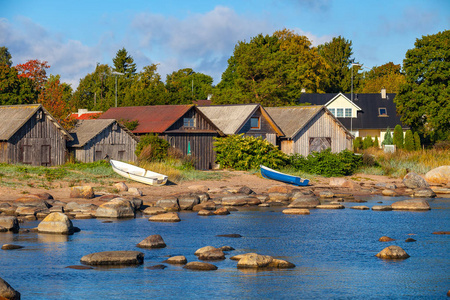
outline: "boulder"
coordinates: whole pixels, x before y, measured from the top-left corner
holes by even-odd
[[[12,206],[11,204],[7,203],[0,203],[0,214],[3,213],[4,215],[13,216],[15,215],[15,212],[17,208],[16,206]]]
[[[180,208],[180,210],[192,210],[194,206],[200,203],[199,197],[195,195],[186,195],[178,197],[178,204]]]
[[[13,288],[4,280],[1,277],[0,280],[0,299],[20,300],[21,296],[22,295]]]
[[[135,218],[135,211],[133,206],[130,201],[122,198],[115,198],[100,205],[96,211],[96,217],[99,218]]]
[[[206,271],[215,270],[219,269],[215,265],[203,262],[189,262],[182,268],[193,270],[197,270]]]
[[[51,205],[45,200],[49,200],[47,199],[43,199],[38,196],[38,195],[31,194],[19,198],[14,201],[14,203],[18,206],[27,206],[39,208],[44,209],[51,207]]]
[[[381,194],[384,196],[390,197],[394,197],[398,194],[393,190],[389,189],[385,189],[383,190],[382,190]]]
[[[268,195],[269,197],[268,202],[288,202],[290,199],[289,194],[285,193],[269,193]]]
[[[291,185],[277,185],[270,187],[267,191],[267,193],[282,193],[286,194],[293,193],[300,190],[299,188]]]
[[[113,185],[113,186],[116,190],[124,192],[128,191],[128,186],[123,182],[118,182]]]
[[[361,210],[369,210],[369,207],[362,205],[360,206],[353,206],[349,207],[352,209]]]
[[[446,185],[450,184],[450,165],[445,165],[447,166],[441,166],[431,170],[425,174],[425,179],[428,183],[433,184],[439,184]]]
[[[237,267],[240,268],[264,268],[269,266],[269,265],[273,260],[272,256],[261,255],[254,253],[248,253],[250,254],[243,255],[241,259],[238,262]]]
[[[393,210],[420,210],[418,211],[426,210],[430,210],[430,206],[426,200],[418,199],[410,199],[412,200],[407,200],[399,201],[392,203],[391,206]]]
[[[437,194],[450,194],[450,188],[448,188],[432,186],[431,189]]]
[[[0,216],[0,227],[4,227],[7,230],[13,232],[18,232],[20,228],[18,219],[14,216]]]
[[[185,256],[173,256],[164,261],[165,263],[174,264],[186,264],[187,262],[187,260]]]
[[[94,191],[92,187],[90,186],[75,186],[70,188],[70,198],[78,198],[91,199],[95,197]]]
[[[387,236],[383,236],[381,237],[380,237],[378,241],[382,242],[386,242],[393,241],[396,239],[393,239]]]
[[[319,205],[315,207],[318,209],[344,209],[345,207],[343,205],[339,204],[322,204],[324,205]]]
[[[412,238],[408,238],[404,241],[407,242],[416,242],[416,240]]]
[[[223,197],[222,200],[222,205],[227,206],[243,206],[247,204],[249,196],[247,195],[234,195],[232,196]]]
[[[345,188],[354,189],[357,187],[359,187],[359,185],[352,181],[341,177],[337,177],[339,178],[334,178],[330,179],[329,185],[334,187],[338,187]]]
[[[5,244],[0,248],[3,250],[14,250],[24,248],[23,246],[11,244]]]
[[[115,198],[119,198],[121,196],[119,195],[110,194],[106,194],[101,196],[96,200],[106,202],[111,200]]]
[[[74,228],[72,223],[70,219],[66,215],[62,213],[55,212],[50,214],[41,221],[38,226],[38,232],[43,233],[63,234],[70,235],[74,233]]]
[[[413,197],[424,198],[432,198],[436,197],[436,194],[432,189],[428,188],[425,188],[421,189],[415,189],[413,192]]]
[[[310,213],[309,209],[290,208],[289,208],[283,210],[282,213],[287,214],[304,215],[309,215]]]
[[[226,251],[232,251],[236,249],[230,246],[223,246],[219,248],[219,250]]]
[[[402,183],[406,186],[406,187],[414,189],[419,188],[429,188],[429,186],[427,182],[419,175],[413,172],[411,172],[404,176]]]
[[[204,202],[203,202],[194,206],[192,210],[194,211],[207,210],[216,210],[216,205],[214,201],[206,201]]]
[[[201,248],[200,248],[196,250],[194,254],[197,256],[201,255],[203,253],[210,251],[219,250],[215,247],[211,246],[206,246]]]
[[[132,188],[128,188],[128,193],[129,195],[138,196],[143,196],[143,192],[139,189],[135,187],[130,187]]]
[[[155,206],[153,207],[149,207],[145,208],[145,210],[141,213],[148,215],[153,215],[162,214],[166,212],[163,208]]]
[[[223,251],[219,249],[214,249],[216,250],[206,251],[205,251],[199,254],[198,257],[201,260],[223,260],[225,259],[225,255]]]
[[[178,198],[174,197],[166,197],[168,198],[164,198],[157,201],[155,205],[156,206],[162,207],[164,210],[172,212],[175,211],[179,211],[180,209],[178,201]]]
[[[156,234],[157,235],[151,235],[144,239],[144,240],[137,244],[137,247],[146,248],[162,248],[166,247],[166,245],[163,239],[160,235]]]
[[[332,198],[334,197],[334,193],[330,191],[326,190],[325,191],[321,191],[319,194],[319,197],[322,198]]]
[[[374,205],[373,207],[372,205],[372,210],[375,211],[391,211],[393,210],[391,206],[389,205]]]
[[[167,213],[155,215],[149,218],[149,221],[158,222],[180,222],[181,220],[176,212],[169,212]]]
[[[139,198],[137,198],[133,196],[124,196],[126,197],[122,197],[127,200],[131,203],[135,210],[135,211],[141,209],[141,208],[143,205],[143,200]]]
[[[397,246],[391,246],[387,247],[377,254],[376,255],[377,257],[385,259],[405,259],[410,257],[401,247]]]
[[[92,253],[84,256],[80,260],[82,264],[92,265],[134,265],[143,264],[144,258],[144,253],[137,251],[107,251],[103,252]]]
[[[288,208],[314,208],[318,205],[320,205],[320,201],[316,198],[315,197],[311,197],[303,196],[304,197],[294,199],[288,206]]]
[[[216,215],[213,212],[208,210],[203,209],[199,211],[198,210],[198,215],[201,216],[211,216]]]
[[[271,268],[284,269],[293,268],[297,267],[292,263],[285,260],[277,259],[273,258],[272,262],[266,267]]]
[[[221,208],[220,208],[215,211],[214,212],[215,215],[226,215],[230,214],[229,210],[227,208],[223,207]]]
[[[167,266],[160,264],[156,264],[158,265],[154,265],[152,266],[146,267],[146,269],[153,270],[162,270],[166,268],[167,268]]]
[[[45,210],[47,210],[46,208],[44,209],[40,207],[24,206],[20,206],[16,208],[15,214],[21,216],[28,216],[30,215],[35,216],[36,214]]]

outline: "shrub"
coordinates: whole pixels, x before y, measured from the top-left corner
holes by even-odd
[[[362,149],[363,142],[361,136],[360,138],[359,136],[355,138],[353,142],[353,148],[355,152],[356,152],[361,149]]]
[[[398,149],[402,149],[403,147],[403,142],[404,144],[403,137],[403,131],[400,125],[396,125],[394,129],[393,138],[393,143],[396,147]]]
[[[391,134],[390,129],[391,128],[387,127],[386,133],[382,142],[382,145],[393,145],[393,139]]]
[[[418,132],[415,132],[414,135],[414,142],[415,150],[421,150],[421,143],[420,138]]]
[[[156,161],[161,161],[167,157],[168,148],[171,147],[169,143],[163,139],[159,138],[156,134],[149,134],[142,137],[136,147],[135,153],[139,160]]]
[[[405,134],[405,138],[404,145],[405,150],[410,151],[411,151],[415,150],[414,139],[413,135],[411,130],[407,130]]]
[[[214,144],[216,152],[216,162],[220,164],[222,168],[232,168],[238,170],[258,169],[261,164],[270,168],[279,168],[285,166],[289,159],[287,155],[282,152],[269,142],[261,138],[257,138],[250,136],[244,137],[242,133],[239,135],[234,135],[223,138],[215,138]]]
[[[363,141],[363,149],[365,150],[369,148],[373,147],[373,141],[371,136],[369,135],[365,137]]]
[[[375,147],[377,149],[381,148],[380,147],[379,143],[378,136],[375,136],[375,138],[373,142],[373,147]]]

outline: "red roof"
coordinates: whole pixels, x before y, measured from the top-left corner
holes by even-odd
[[[194,106],[192,105],[157,105],[155,106],[145,106],[119,107],[111,108],[99,117],[101,119],[111,119],[132,121],[137,120],[139,123],[137,127],[132,132],[137,134],[154,133],[161,133],[165,131],[188,111]]]
[[[103,113],[99,112],[96,112],[98,113],[84,113],[79,115],[78,113],[73,113],[72,112],[71,117],[78,120],[84,120],[93,119],[101,115]]]

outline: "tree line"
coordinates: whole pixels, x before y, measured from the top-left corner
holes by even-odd
[[[166,75],[165,82],[157,71],[157,64],[145,65],[139,73],[133,58],[125,48],[118,50],[111,64],[97,64],[93,71],[80,80],[78,87],[74,90],[68,85],[61,82],[59,75],[47,77],[46,70],[50,67],[46,61],[30,60],[25,63],[12,66],[12,57],[6,47],[0,47],[0,105],[35,103],[42,103],[58,120],[69,123],[66,118],[70,111],[75,111],[79,108],[104,111],[115,105],[116,97],[118,106],[189,104],[196,100],[205,99],[211,94],[213,104],[259,103],[265,106],[278,106],[295,105],[302,92],[317,93],[350,92],[352,79],[354,93],[379,93],[382,87],[389,93],[397,93],[395,100],[403,122],[431,142],[450,139],[448,116],[450,112],[448,81],[450,77],[450,30],[416,39],[415,48],[406,51],[403,66],[388,62],[381,66],[376,66],[369,70],[362,69],[362,64],[353,55],[352,42],[342,36],[334,37],[331,41],[315,47],[308,38],[285,28],[269,35],[260,34],[247,41],[240,41],[236,44],[220,82],[214,87],[212,77],[187,68],[178,70]]]

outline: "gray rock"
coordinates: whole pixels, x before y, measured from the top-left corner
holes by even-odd
[[[21,296],[21,294],[9,285],[4,279],[0,278],[0,298],[2,297],[6,299],[15,300],[20,300]]]
[[[91,199],[95,197],[94,191],[92,187],[90,186],[75,186],[70,188],[70,198],[80,198]]]
[[[430,210],[430,207],[427,201],[422,199],[410,199],[412,200],[407,200],[399,201],[392,203],[391,206],[393,210]]]
[[[406,187],[414,189],[419,188],[429,188],[429,186],[427,182],[419,175],[413,172],[411,172],[404,176],[402,183],[406,186]]]
[[[391,206],[389,205],[374,205],[372,208],[373,211],[391,211],[393,210]]]
[[[325,191],[321,191],[319,194],[319,197],[322,198],[332,198],[334,197],[334,193],[330,191],[326,190]]]
[[[165,262],[171,264],[186,264],[187,262],[187,260],[185,256],[173,256],[164,261]]]
[[[268,195],[269,197],[268,202],[288,202],[290,198],[288,193],[280,193],[274,192],[276,193],[269,193]]]
[[[189,262],[182,268],[193,270],[206,271],[215,270],[219,269],[214,265],[209,263],[201,262]]]
[[[6,230],[14,232],[18,232],[20,228],[18,219],[14,216],[1,216],[0,219],[0,226],[5,228]]]
[[[410,257],[401,247],[397,246],[391,246],[387,247],[377,254],[376,255],[377,257],[385,259],[405,259]]]
[[[207,210],[216,210],[216,203],[213,201],[209,201],[211,200],[200,203],[194,206],[192,210],[194,211]]]
[[[89,265],[134,265],[143,264],[144,258],[144,253],[137,251],[106,251],[104,252],[99,252],[86,255],[81,258],[81,263]]]
[[[174,197],[167,197],[169,198],[164,198],[157,201],[155,205],[161,207],[167,211],[179,211],[180,209],[178,201],[178,198]]]
[[[101,204],[96,211],[96,217],[101,218],[132,218],[135,216],[135,212],[134,207],[129,200],[121,198],[114,198],[108,202]]]
[[[157,235],[153,235],[149,236],[139,243],[137,245],[138,247],[145,248],[162,248],[166,247],[166,245],[163,239],[160,235],[156,234]]]
[[[128,194],[135,196],[143,196],[143,192],[140,189],[133,187],[129,188],[128,189]]]
[[[158,222],[180,222],[181,220],[176,212],[169,212],[167,213],[155,215],[149,218],[149,221]]]
[[[178,199],[178,204],[180,208],[180,210],[192,210],[194,206],[200,203],[200,200],[198,196],[194,195],[186,195],[182,196],[179,196]]]
[[[225,255],[223,251],[219,249],[214,249],[216,250],[207,251],[203,252],[198,255],[198,258],[201,260],[223,260],[225,259]]]
[[[421,189],[417,189],[413,191],[413,197],[424,198],[432,198],[436,197],[436,193],[431,189],[429,188],[425,188]]]
[[[61,234],[70,235],[74,233],[74,229],[73,225],[71,221],[65,214],[55,212],[50,214],[43,219],[38,226],[38,232],[42,233],[46,233]]]
[[[115,189],[117,189],[119,191],[126,191],[124,192],[128,191],[128,186],[123,182],[118,182],[113,185]]]
[[[425,177],[426,181],[432,184],[441,184],[446,185],[450,184],[450,165],[445,165],[447,166],[441,166],[431,170],[425,174]]]
[[[306,196],[302,196],[293,200],[288,206],[288,208],[314,208],[318,205],[320,205],[320,201],[317,198],[313,197]]]

